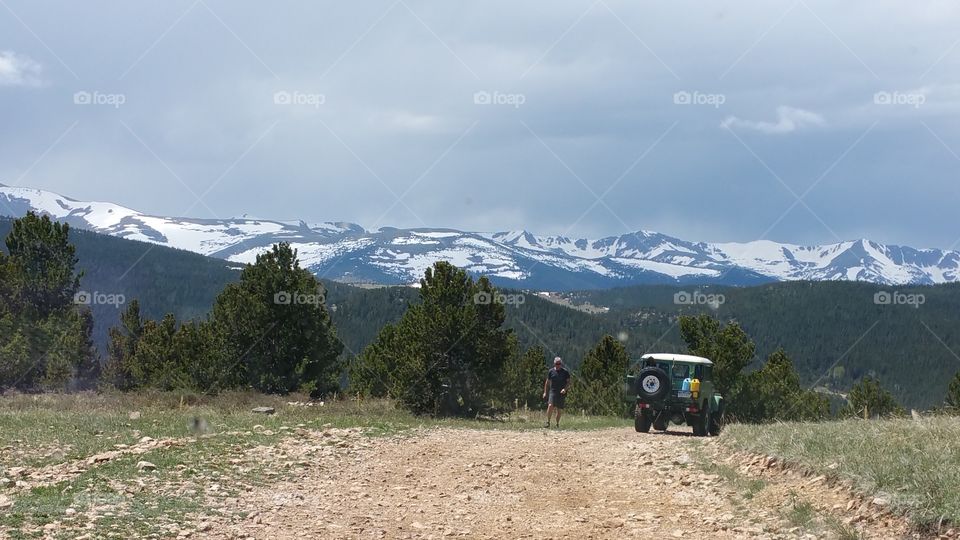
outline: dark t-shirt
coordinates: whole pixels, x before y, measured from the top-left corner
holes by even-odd
[[[548,373],[548,377],[550,384],[551,392],[558,393],[567,386],[571,374],[565,369],[561,367],[562,368],[551,368]]]

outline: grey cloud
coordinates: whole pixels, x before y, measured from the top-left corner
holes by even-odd
[[[811,244],[864,236],[889,243],[947,248],[960,234],[951,217],[960,193],[954,181],[960,144],[955,74],[960,66],[960,47],[954,48],[960,9],[948,3],[907,5],[891,0],[837,4],[825,1],[635,3],[626,1],[449,3],[417,1],[405,2],[241,4],[224,0],[174,0],[150,3],[60,2],[57,10],[25,0],[6,0],[21,21],[0,10],[0,48],[43,65],[43,86],[0,86],[0,182],[34,186],[85,199],[109,200],[150,213],[225,217],[246,214],[283,219],[355,221],[365,226],[443,226],[467,229],[528,229],[542,234],[609,235],[640,228],[706,241],[777,240]],[[921,107],[876,104],[875,93],[920,90],[926,99]],[[78,90],[126,97],[120,107],[73,104]],[[675,104],[673,95],[682,91],[724,95],[721,105]],[[781,182],[800,195],[826,172],[800,205]],[[276,103],[276,92],[290,92],[291,103]],[[476,103],[477,92],[489,93],[490,103]],[[75,121],[77,126],[54,146],[54,141]],[[717,127],[726,121],[740,139]]]

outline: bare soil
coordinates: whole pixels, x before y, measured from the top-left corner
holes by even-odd
[[[204,523],[195,536],[222,538],[819,538],[892,538],[915,537],[905,520],[885,513],[842,487],[782,469],[755,456],[730,457],[714,439],[692,438],[687,432],[636,434],[632,429],[508,431],[443,428],[424,430],[391,437],[369,438],[357,432],[335,435],[313,432],[309,436],[286,440],[279,448],[257,448],[250,458],[295,463],[311,462],[296,479],[253,489],[235,502],[248,517]],[[796,523],[811,514],[809,523]],[[309,459],[319,453],[324,459]]]

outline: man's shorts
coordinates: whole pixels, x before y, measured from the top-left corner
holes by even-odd
[[[548,395],[548,404],[560,409],[564,409],[565,394],[561,394],[560,392],[550,392]]]

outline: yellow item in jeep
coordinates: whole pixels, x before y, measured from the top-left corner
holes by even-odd
[[[700,384],[701,384],[699,379],[693,378],[690,383],[690,390],[693,397],[697,397],[699,393],[700,389]]]

